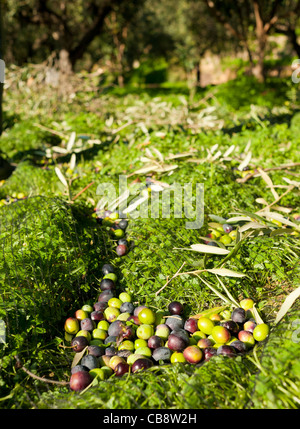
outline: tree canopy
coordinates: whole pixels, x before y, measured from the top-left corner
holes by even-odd
[[[46,60],[51,55],[58,57],[62,51],[67,53],[69,65],[73,70],[80,68],[91,69],[94,64],[111,64],[120,85],[124,84],[124,75],[134,70],[137,65],[144,61],[152,62],[163,58],[168,62],[179,64],[186,70],[193,69],[199,70],[199,63],[207,51],[221,55],[228,51],[242,50],[247,53],[251,69],[255,70],[258,78],[263,81],[265,72],[264,60],[269,47],[269,35],[284,34],[287,38],[291,52],[299,56],[300,46],[298,41],[300,0],[246,0],[224,1],[218,0],[180,0],[176,2],[169,0],[75,0],[71,2],[60,0],[25,0],[19,3],[12,0],[2,0],[4,16],[4,34],[5,58],[7,63],[21,65],[27,62],[38,63]]]

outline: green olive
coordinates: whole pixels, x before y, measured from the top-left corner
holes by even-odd
[[[254,330],[253,332],[253,336],[256,341],[262,341],[266,339],[269,333],[269,327],[267,324],[263,323],[257,325]]]
[[[215,326],[213,321],[210,319],[206,317],[201,317],[198,321],[198,326],[199,330],[208,335],[210,335],[211,334],[214,327]]]

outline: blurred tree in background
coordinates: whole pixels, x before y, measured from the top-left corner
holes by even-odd
[[[290,52],[300,56],[300,47],[298,39],[299,25],[300,0],[229,0],[225,2],[221,0],[137,0],[74,0],[70,2],[63,0],[24,0],[20,3],[13,0],[2,0],[5,32],[5,63],[21,66],[29,62],[40,63],[50,58],[54,59],[57,67],[69,72],[80,70],[91,71],[94,67],[102,67],[117,85],[122,86],[127,82],[161,83],[166,77],[166,69],[170,66],[180,67],[186,77],[192,71],[199,85],[201,72],[200,62],[206,53],[222,56],[239,52],[245,52],[248,58],[249,68],[262,82],[265,77],[265,57],[268,52],[270,35],[282,34],[286,36],[289,44]]]

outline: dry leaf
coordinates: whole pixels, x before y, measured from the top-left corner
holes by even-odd
[[[59,168],[57,167],[55,167],[55,171],[58,177],[64,186],[68,188],[68,184],[63,174]]]
[[[211,246],[203,244],[195,244],[190,246],[192,250],[203,253],[215,254],[222,255],[226,255],[230,253],[230,251],[226,249],[224,249],[220,247]]]
[[[287,296],[279,311],[278,312],[274,323],[276,324],[285,316],[288,311],[292,306],[297,298],[299,298],[300,294],[300,287],[299,287],[296,289]]]
[[[234,306],[238,307],[240,306],[239,304],[230,293],[229,291],[223,283],[218,277],[217,275],[218,280],[222,287],[225,292],[233,305],[236,305]]]
[[[52,146],[52,151],[63,154],[68,154],[68,150],[64,148],[62,148],[58,146]]]
[[[270,219],[276,220],[282,223],[283,224],[298,228],[296,229],[299,229],[299,225],[295,224],[297,223],[292,222],[289,220],[284,218],[281,214],[274,212],[260,212],[260,215],[264,216]]]
[[[140,198],[132,204],[130,205],[124,210],[123,211],[124,214],[132,212],[134,210],[140,205],[144,202],[149,199],[148,193],[147,195]]]
[[[226,296],[225,296],[210,284],[205,281],[204,279],[199,276],[197,277],[208,287],[221,299],[228,305],[232,305],[233,304],[230,299],[226,298]]]
[[[226,220],[226,223],[235,223],[241,221],[251,221],[251,218],[247,216],[235,216],[237,217],[233,217]]]
[[[252,157],[252,153],[250,151],[246,156],[245,158],[239,166],[238,169],[239,171],[243,171],[244,168],[247,167]]]
[[[81,352],[75,353],[75,355],[72,362],[71,367],[72,368],[76,366],[80,361],[84,355],[88,347],[87,345]]]
[[[233,146],[230,146],[224,154],[223,156],[224,158],[229,156],[234,150],[235,149],[235,145],[231,145]]]
[[[298,188],[300,188],[300,182],[294,180],[290,180],[290,179],[284,177],[283,180],[284,180],[289,184]]]
[[[291,208],[289,208],[275,205],[273,207],[274,210],[280,211],[287,214],[291,213],[294,210]]]
[[[259,168],[258,167],[258,171],[263,179],[270,188],[273,195],[276,201],[279,197],[279,196],[274,187],[273,183],[271,179],[266,172]]]
[[[69,165],[71,170],[74,170],[76,165],[76,155],[74,152],[71,156]]]
[[[267,205],[268,205],[268,203],[265,199],[261,198],[257,198],[255,201],[260,204]]]
[[[153,160],[154,157],[152,153],[149,148],[145,148],[145,152],[147,156]]]
[[[145,163],[153,162],[153,160],[149,158],[142,156],[141,158],[140,156],[140,161],[144,162]]]
[[[257,324],[261,324],[265,322],[261,319],[261,318],[256,308],[255,304],[253,304],[253,306],[250,310],[252,313],[255,320]]]
[[[222,276],[235,277],[245,277],[246,275],[242,273],[236,272],[229,269],[223,268],[216,269],[218,268],[214,269],[207,269],[206,271],[214,274]]]
[[[164,160],[163,156],[159,150],[153,147],[152,149],[156,154],[158,158],[162,163]]]
[[[219,146],[220,145],[216,144],[212,146],[210,150],[212,154]]]
[[[239,228],[239,231],[242,232],[246,231],[250,229],[259,229],[266,228],[266,225],[261,224],[257,222],[250,222],[246,224]]]
[[[70,136],[69,140],[67,144],[67,148],[66,148],[68,152],[70,152],[75,142],[76,134],[76,132],[72,132]]]

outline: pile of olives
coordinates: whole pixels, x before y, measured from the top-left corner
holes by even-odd
[[[239,307],[232,311],[228,309],[184,318],[184,304],[177,301],[170,302],[166,311],[155,311],[148,306],[134,303],[131,295],[127,291],[117,292],[117,276],[113,265],[106,263],[102,268],[102,275],[99,294],[94,304],[84,304],[73,316],[66,318],[64,326],[65,338],[74,354],[70,378],[70,389],[74,391],[82,391],[98,381],[107,379],[112,376],[119,377],[129,373],[133,374],[139,371],[146,370],[156,365],[181,363],[194,365],[201,364],[216,355],[224,355],[231,357],[246,353],[258,342],[266,339],[269,333],[269,326],[264,323],[257,324],[252,312],[254,301],[248,298],[242,300]],[[124,219],[120,219],[118,213],[105,211],[96,217],[98,223],[109,228],[113,236],[117,238],[117,255],[122,256],[128,252],[128,243],[124,234],[129,223]],[[221,229],[230,237],[234,229],[229,225],[223,224]]]
[[[81,353],[72,365],[70,380],[70,388],[74,391],[81,391],[91,384],[95,379],[104,380],[112,376],[120,377],[129,372],[133,374],[156,365],[181,363],[194,365],[202,363],[217,355],[224,355],[231,357],[246,353],[254,346],[256,342],[265,340],[269,333],[269,327],[266,323],[256,324],[251,311],[254,301],[248,298],[241,301],[240,306],[232,311],[227,310],[207,316],[183,318],[184,305],[180,302],[174,301],[169,304],[166,312],[154,311],[150,307],[142,305],[133,305],[131,294],[124,292],[115,295],[115,283],[116,277],[112,266],[106,263],[103,268],[104,275],[100,285],[101,291],[96,302],[92,305],[86,304],[75,312],[74,316],[66,319],[64,327],[66,339],[70,341],[70,346],[75,354]]]
[[[206,237],[207,237],[206,244],[214,246],[218,246],[218,243],[222,243],[225,246],[230,246],[235,244],[236,237],[237,235],[237,231],[239,224],[228,223],[227,224],[225,220],[224,223],[217,222],[213,222],[209,223],[209,232]],[[286,227],[281,222],[275,219],[270,219],[271,222],[278,227],[282,228]],[[293,221],[300,222],[300,213],[292,213],[291,217]],[[290,235],[299,235],[299,231],[294,230]]]
[[[118,256],[123,256],[127,254],[129,245],[128,241],[125,237],[125,233],[128,225],[128,220],[124,218],[120,218],[120,213],[117,211],[113,212],[109,210],[103,210],[99,212],[95,209],[95,214],[97,222],[101,225],[105,227],[109,228],[112,235],[117,241],[116,252]]]
[[[13,203],[27,198],[23,193],[18,193],[14,192],[10,195],[12,196],[7,196],[6,198],[0,199],[0,207],[5,205],[9,205]],[[0,182],[0,187],[1,185],[1,180]],[[4,182],[3,180],[2,182]]]
[[[207,239],[206,244],[215,246],[219,245],[215,242],[219,242],[226,246],[230,245],[233,241],[234,243],[237,233],[237,226],[232,224],[225,223],[221,224],[222,223],[212,222],[214,223],[210,223],[210,231],[207,235],[208,241]],[[209,240],[214,240],[212,241]]]

